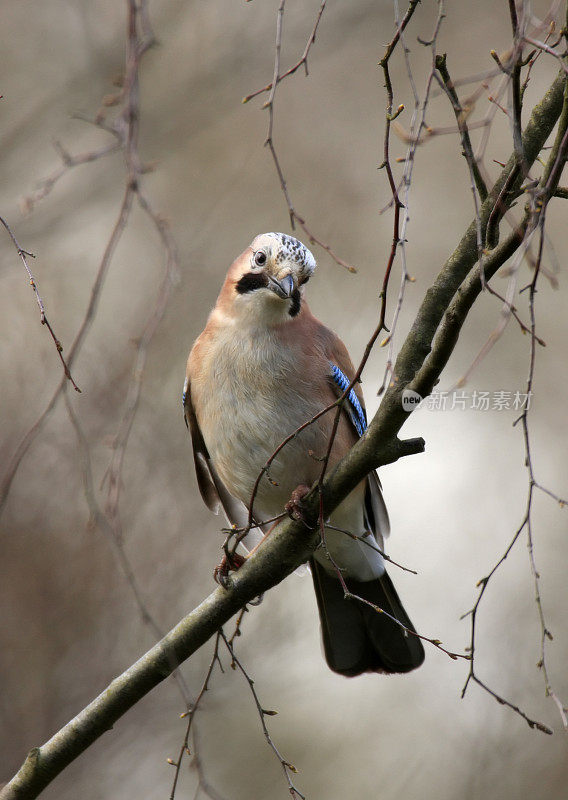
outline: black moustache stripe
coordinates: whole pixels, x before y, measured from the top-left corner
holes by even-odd
[[[301,302],[301,297],[300,292],[297,288],[292,292],[291,299],[291,305],[289,311],[289,316],[294,317],[300,312]]]
[[[235,288],[238,294],[243,294],[262,288],[268,288],[268,277],[263,273],[258,273],[250,272],[244,274],[236,284]]]

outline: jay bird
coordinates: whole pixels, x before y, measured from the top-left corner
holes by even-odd
[[[217,514],[222,507],[231,525],[246,526],[253,487],[259,472],[284,438],[344,393],[355,372],[346,348],[338,336],[313,317],[304,298],[304,288],[316,267],[314,256],[299,240],[280,232],[259,234],[230,267],[212,313],[190,352],[183,398],[185,420],[191,433],[198,485],[206,505]],[[377,474],[373,472],[332,512],[325,538],[326,547],[318,547],[309,561],[320,615],[324,652],[330,669],[350,677],[364,672],[405,673],[421,665],[425,654],[420,640],[389,618],[389,614],[410,630],[415,630],[400,601],[379,552],[360,539],[353,539],[337,528],[368,538],[380,548],[389,531],[389,521]],[[259,525],[283,512],[296,487],[313,485],[318,478],[331,433],[334,413],[328,413],[306,428],[280,451],[270,468],[269,478],[260,482],[253,506],[254,521]],[[357,384],[346,398],[330,456],[329,468],[339,461],[363,433],[366,423],[362,391]],[[334,563],[338,566],[350,591],[388,612],[384,615],[355,600],[346,600]]]

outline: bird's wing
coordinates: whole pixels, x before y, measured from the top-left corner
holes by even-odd
[[[184,417],[191,436],[197,480],[201,495],[207,507],[217,515],[222,508],[229,523],[239,528],[245,527],[248,522],[248,510],[242,502],[229,493],[216,471],[203,438],[191,399],[191,385],[188,377],[184,386],[183,401]],[[253,546],[257,538],[252,531],[246,538],[245,543],[247,547]]]
[[[367,482],[365,496],[365,508],[366,522],[368,529],[372,531],[379,545],[382,546],[383,541],[390,533],[390,524],[387,509],[383,498],[381,484],[376,472],[372,471],[367,477]],[[326,349],[330,367],[329,380],[337,397],[341,396],[355,375],[355,371],[347,350],[340,338],[332,334]],[[343,406],[345,412],[358,436],[362,436],[367,426],[367,421],[364,401],[360,384],[356,383],[347,396]]]

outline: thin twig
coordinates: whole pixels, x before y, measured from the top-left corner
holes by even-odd
[[[436,44],[445,15],[445,2],[438,0],[438,12],[430,41],[421,43],[431,49],[431,67],[426,78],[422,102],[421,103],[416,89],[408,53],[408,48],[404,42],[404,31],[400,29],[400,38],[402,42],[407,72],[414,98],[414,108],[410,125],[411,133],[405,160],[401,186],[397,191],[401,196],[402,207],[404,211],[398,234],[398,247],[400,252],[401,272],[399,290],[387,336],[381,343],[381,347],[388,345],[386,363],[381,384],[376,395],[382,395],[392,374],[395,358],[394,353],[395,335],[404,300],[407,284],[414,280],[408,272],[406,250],[407,231],[410,221],[410,195],[415,159],[422,132],[427,129],[426,115],[431,95],[436,65]],[[399,4],[395,1],[395,11]]]
[[[296,210],[293,204],[289,193],[286,179],[275,148],[273,136],[274,122],[274,104],[277,85],[288,73],[280,75],[280,61],[285,0],[280,0],[277,16],[273,80],[265,89],[270,91],[269,98],[263,106],[269,112],[268,130],[265,145],[269,149],[277,174],[282,191],[287,205],[291,227],[293,231],[297,222],[311,242],[317,244],[339,265],[351,273],[358,272],[355,267],[339,257],[330,246],[324,242],[311,231],[304,218]],[[307,65],[307,56],[314,39],[325,5],[322,1],[315,25],[305,50],[303,59],[297,66],[303,63]]]
[[[319,509],[318,522],[322,544],[326,557],[330,562],[334,569],[343,591],[345,601],[356,601],[371,608],[375,611],[386,616],[408,634],[429,643],[446,654],[453,660],[461,659],[470,660],[471,656],[467,653],[455,653],[444,648],[440,640],[435,638],[431,638],[417,632],[413,629],[406,626],[398,619],[377,605],[366,599],[350,591],[343,575],[341,566],[336,562],[328,548],[326,543],[325,530],[327,526],[324,521],[323,491],[319,492]]]
[[[223,635],[221,630],[216,633],[213,653],[201,688],[196,698],[187,708],[185,712],[181,714],[181,718],[187,717],[188,721],[183,741],[177,760],[168,759],[168,763],[176,767],[172,788],[170,795],[170,800],[174,800],[182,762],[185,755],[193,757],[192,765],[198,772],[198,782],[195,797],[201,789],[213,800],[223,800],[217,792],[206,780],[198,751],[197,742],[195,716],[204,694],[208,689],[211,678],[215,665],[218,664],[221,672],[224,672],[219,655],[219,641]],[[233,645],[235,638],[241,636],[241,626],[244,616],[248,611],[247,605],[241,609],[237,617],[234,630],[231,636],[225,642],[232,652]],[[190,751],[189,744],[190,734],[193,738],[193,752]]]
[[[535,597],[541,629],[541,654],[539,665],[543,673],[546,695],[551,697],[559,710],[563,724],[566,725],[567,720],[565,708],[551,687],[546,664],[545,642],[552,637],[546,623],[541,597],[540,578],[535,562],[532,523],[532,508],[535,487],[542,488],[535,480],[532,458],[528,420],[529,408],[528,403],[517,422],[521,420],[525,450],[525,463],[528,474],[528,489],[525,514],[522,522],[505,551],[486,577],[478,583],[481,587],[478,597],[472,609],[465,615],[471,618],[470,650],[471,654],[470,670],[462,691],[463,698],[471,679],[501,703],[508,706],[526,720],[530,727],[549,734],[553,731],[547,726],[530,718],[517,706],[499,695],[478,678],[475,671],[476,624],[478,608],[490,580],[506,559],[522,533],[526,528],[530,561],[535,587]],[[532,280],[529,286],[530,338],[530,351],[527,384],[527,398],[532,395],[536,355],[536,344],[540,341],[536,335],[535,297],[543,250],[546,212],[548,203],[553,196],[563,168],[568,150],[568,99],[565,99],[556,138],[533,205],[530,222],[524,236],[523,244],[538,230],[540,234],[537,259]],[[544,491],[562,504],[562,500],[548,490]],[[508,299],[507,306],[511,308],[511,303]]]
[[[508,300],[490,285],[486,284],[485,288],[487,292],[498,299],[507,307],[514,318],[517,322],[521,330],[525,334],[530,334],[531,330],[521,319],[515,306],[510,304]],[[545,347],[546,343],[543,339],[535,335],[535,339],[539,345]]]
[[[549,677],[546,659],[546,643],[553,638],[546,622],[541,595],[540,576],[536,564],[534,552],[534,543],[532,523],[532,505],[534,490],[537,485],[535,478],[532,455],[529,427],[529,416],[530,406],[528,405],[522,410],[521,419],[525,450],[525,462],[528,478],[527,516],[526,523],[529,558],[534,581],[535,593],[535,598],[541,630],[541,651],[538,666],[542,671],[545,687],[545,694],[553,699],[559,711],[563,726],[568,728],[568,721],[565,707],[553,689]],[[536,266],[533,279],[530,286],[529,299],[529,305],[531,325],[531,332],[529,366],[527,381],[527,396],[531,396],[533,389],[536,358],[536,319],[535,304],[540,264],[542,257],[544,239],[545,211],[544,209],[540,223],[540,239]],[[564,158],[560,149],[557,157]]]
[[[513,301],[519,269],[524,256],[530,248],[532,238],[539,229],[542,231],[538,258],[534,270],[534,274],[530,286],[534,286],[540,272],[544,237],[544,223],[548,204],[554,195],[562,174],[568,152],[568,96],[564,102],[554,143],[540,181],[527,189],[529,200],[529,214],[521,245],[509,269],[510,278],[499,321],[475,359],[459,380],[457,385],[463,385],[500,338],[512,315]],[[515,194],[514,185],[519,179],[520,167],[518,161],[513,167],[502,188],[489,216],[487,227],[487,238],[490,239],[489,229],[498,223],[511,201],[510,193]],[[530,335],[535,337],[535,341],[540,341],[535,333]]]
[[[385,116],[385,130],[383,140],[383,162],[379,165],[379,169],[385,168],[392,196],[391,201],[394,209],[393,220],[393,233],[391,247],[384,275],[380,294],[381,306],[379,314],[379,330],[386,330],[385,321],[387,302],[387,292],[395,257],[400,243],[400,211],[403,205],[400,200],[392,169],[390,154],[390,141],[391,125],[393,121],[403,109],[402,104],[397,110],[396,114],[393,113],[394,95],[389,68],[389,61],[404,31],[411,19],[420,0],[411,0],[402,21],[396,20],[396,31],[388,45],[379,64],[383,71],[387,101]]]
[[[35,191],[22,199],[21,204],[23,213],[27,214],[31,212],[37,204],[48,196],[56,185],[69,171],[78,166],[98,161],[120,150],[122,146],[120,140],[104,146],[97,150],[89,151],[75,155],[70,154],[58,141],[54,142],[54,146],[61,159],[61,164],[48,176],[40,181]],[[92,122],[98,127],[109,130],[100,123]]]
[[[33,254],[21,248],[10,227],[4,218],[0,217],[0,222],[6,230],[20,257],[28,276],[30,286],[34,292],[36,300],[40,313],[40,320],[41,324],[46,326],[52,338],[63,366],[65,377],[72,385],[75,391],[82,392],[73,379],[70,370],[70,368],[62,354],[63,348],[46,316],[43,301],[38,291],[36,282],[28,262],[28,257],[35,258]]]
[[[407,567],[395,561],[380,548],[378,546],[373,536],[369,534],[360,536],[355,534],[350,531],[333,525],[326,521],[324,524],[325,529],[328,529],[343,533],[350,538],[364,544],[381,555],[381,557],[390,563],[404,571],[412,574],[417,575],[418,571]]]
[[[112,521],[101,509],[97,501],[93,483],[91,459],[89,445],[79,420],[73,408],[67,393],[65,393],[65,401],[68,414],[77,437],[78,445],[82,468],[84,493],[92,522],[106,535],[112,546],[123,574],[133,595],[143,623],[147,626],[156,640],[163,638],[164,633],[149,610],[143,598],[141,590],[132,566],[126,554],[122,540]],[[189,707],[191,700],[189,690],[177,664],[172,663],[173,674],[185,704]]]
[[[185,712],[181,716],[181,718],[187,717],[188,721],[186,731],[180,751],[176,760],[168,759],[168,763],[175,767],[175,772],[172,787],[170,794],[170,800],[174,800],[182,763],[184,755],[192,756],[189,746],[189,741],[195,716],[203,696],[208,688],[212,673],[217,662],[221,666],[218,653],[221,632],[218,632],[215,639],[213,654],[208,667],[204,681],[197,696]]]
[[[296,64],[281,75],[276,75],[276,83],[280,82],[289,76],[293,74],[303,65],[305,66],[305,75],[308,76],[308,56],[311,48],[315,41],[317,31],[327,0],[322,0],[315,22],[313,29],[309,37],[302,56]],[[261,94],[272,90],[274,84],[272,82],[241,99],[244,104]]]
[[[103,480],[108,479],[108,492],[105,512],[119,525],[119,506],[120,492],[123,485],[122,472],[127,445],[139,404],[149,347],[165,313],[173,288],[179,279],[179,261],[176,246],[166,222],[156,214],[145,195],[138,189],[137,198],[141,207],[153,224],[161,240],[166,256],[166,261],[163,277],[155,300],[154,309],[148,317],[142,334],[138,339],[136,356],[127,393],[125,407],[118,431],[113,441],[113,452],[110,464]]]
[[[531,508],[528,506],[523,520],[520,526],[516,531],[511,541],[503,554],[485,577],[479,580],[477,585],[481,587],[473,607],[460,618],[470,617],[470,643],[468,648],[470,656],[470,668],[461,694],[462,698],[465,696],[470,680],[478,684],[501,704],[510,708],[526,720],[529,727],[537,729],[548,734],[554,733],[548,726],[531,718],[517,706],[487,686],[477,675],[475,670],[476,638],[476,627],[478,610],[488,584],[490,580],[507,558],[527,524]]]
[[[219,634],[226,646],[231,656],[231,665],[233,669],[237,667],[247,682],[253,696],[256,705],[265,739],[279,761],[281,765],[287,781],[290,794],[293,798],[300,798],[300,800],[305,800],[305,797],[295,785],[291,777],[291,773],[297,773],[297,768],[282,756],[271,737],[266,725],[265,716],[274,716],[277,712],[265,709],[261,704],[252,679],[247,672],[240,661],[235,654],[231,640],[227,639],[222,630],[220,630]]]
[[[539,41],[525,35],[524,41],[529,44],[530,44],[545,53],[552,56],[557,59],[561,68],[568,74],[568,66],[565,61],[566,57],[566,52],[562,53],[558,53],[544,42]]]
[[[79,329],[70,349],[67,361],[69,369],[80,352],[85,339],[93,322],[106,276],[116,248],[126,226],[133,198],[133,188],[129,183],[125,189],[119,213],[104,252],[92,287],[88,306]],[[67,380],[66,375],[56,389],[43,411],[21,440],[5,469],[0,486],[0,514],[3,509],[13,481],[22,460],[42,429],[61,396]]]

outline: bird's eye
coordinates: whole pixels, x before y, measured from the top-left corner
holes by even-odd
[[[265,254],[262,250],[258,251],[254,254],[254,264],[260,267],[265,265],[267,260],[266,252]]]

